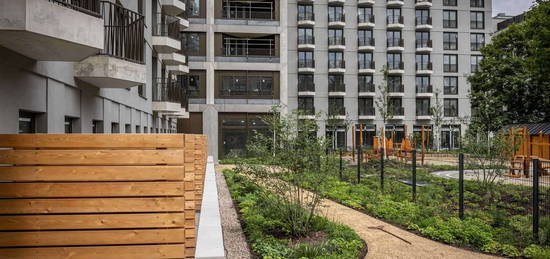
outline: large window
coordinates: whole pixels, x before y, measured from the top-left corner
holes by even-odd
[[[417,31],[415,34],[415,38],[416,48],[421,48],[432,47],[430,39],[430,32],[422,31]]]
[[[430,77],[428,76],[417,76],[416,79],[416,92],[419,93],[431,93],[432,91],[430,83]]]
[[[359,69],[372,69],[374,68],[373,59],[373,54],[369,52],[367,53],[360,52],[359,54],[358,52],[358,59]]]
[[[457,50],[458,48],[458,33],[454,32],[444,32],[443,35],[443,49],[446,50]]]
[[[359,98],[358,101],[358,105],[359,109],[358,112],[360,116],[374,116],[375,114],[373,98]]]
[[[187,50],[189,54],[189,55],[193,56],[195,55],[199,55],[200,52],[201,54],[200,37],[200,33],[188,32],[186,33],[185,34],[186,38]]]
[[[315,113],[314,102],[314,98],[312,97],[299,97],[298,100],[298,110],[302,112],[307,115],[314,115]]]
[[[92,123],[92,133],[96,134],[101,133],[103,133],[103,121],[99,120],[93,120]]]
[[[222,84],[221,97],[240,97],[244,98],[251,97],[267,97],[271,98],[273,95],[273,78],[268,76],[222,76]]]
[[[201,0],[188,0],[186,6],[188,10],[189,16],[193,16],[195,17],[200,16],[200,8],[201,8],[200,4]]]
[[[21,134],[36,133],[36,115],[37,114],[28,112],[20,111],[19,113],[19,117],[18,122],[19,120],[19,126],[18,133]]]
[[[457,55],[444,55],[444,72],[458,72],[458,66]]]
[[[298,20],[303,21],[303,20],[310,21],[314,20],[314,18],[313,5],[298,5]]]
[[[220,150],[220,155],[222,158],[229,155],[240,156],[246,156],[246,145],[251,138],[257,134],[269,134],[269,125],[262,121],[261,116],[266,116],[266,114],[250,114],[240,113],[238,114],[232,113],[219,114],[219,124],[221,137],[221,141],[219,142]]]
[[[313,33],[313,29],[311,28],[298,28],[298,44],[315,44],[314,39]]]
[[[482,12],[474,11],[470,13],[470,19],[471,29],[484,29],[484,12]]]
[[[444,116],[447,117],[457,117],[458,115],[458,99],[444,99]]]
[[[358,30],[358,42],[359,46],[374,46],[373,31],[371,30]]]
[[[484,0],[470,0],[470,7],[481,8],[485,7],[484,6]]]
[[[344,98],[329,98],[328,101],[329,101],[328,105],[329,111],[329,115],[333,115],[331,116],[338,115],[345,115]]]
[[[457,11],[455,10],[443,10],[443,27],[446,28],[457,28]]]
[[[329,29],[328,31],[328,35],[329,45],[345,45],[343,34],[343,30],[341,29]]]
[[[388,79],[388,88],[389,92],[404,92],[404,88],[402,82],[402,77],[400,76],[389,76]]]
[[[400,53],[388,53],[387,56],[388,67],[389,69],[393,69],[395,70],[400,69],[400,70],[404,69]]]
[[[387,41],[388,39],[387,46],[390,47],[399,47],[399,46],[403,47],[403,42],[401,36],[401,31],[387,31]]]
[[[416,70],[430,70],[432,69],[430,61],[430,55],[428,54],[416,54]]]
[[[417,99],[416,100],[416,115],[419,116],[424,116],[431,115],[431,110],[430,99],[428,98],[419,98]]]
[[[418,25],[431,24],[430,11],[429,9],[418,9],[416,10],[415,11],[415,23]]]
[[[387,23],[390,24],[398,24],[403,22],[401,18],[401,9],[395,8],[390,8],[386,10],[387,18]]]
[[[373,11],[371,7],[361,7],[357,9],[358,13],[358,21],[359,23],[363,23],[374,22],[374,20]]]
[[[328,76],[328,86],[329,92],[345,92],[344,76],[340,74],[334,75],[335,74],[331,74],[329,75]]]
[[[328,9],[328,14],[329,22],[342,22],[346,20],[344,20],[343,7],[341,6],[329,6]]]
[[[481,49],[485,44],[485,35],[482,33],[472,33],[470,36],[471,46],[471,50],[474,51],[480,51]]]
[[[329,61],[329,68],[345,68],[345,64],[343,58],[343,52],[330,52],[328,53]]]
[[[444,94],[447,95],[457,95],[458,93],[458,77],[445,76],[444,79]]]
[[[309,51],[302,51],[298,52],[298,67],[308,67],[313,68],[314,66],[313,52]]]
[[[478,71],[479,69],[480,63],[483,57],[484,56],[478,55],[472,55],[470,59],[471,67],[471,73],[474,73]]]
[[[187,78],[187,92],[190,98],[200,98],[200,76],[198,75],[188,75]]]
[[[371,75],[359,75],[358,78],[358,88],[359,92],[375,92],[375,88],[373,82],[373,76]]]
[[[315,91],[314,76],[313,74],[298,74],[298,91],[314,92]]]
[[[443,6],[457,6],[457,0],[443,0]]]
[[[393,115],[399,116],[403,116],[404,114],[404,108],[402,104],[403,102],[402,98],[390,98],[389,102],[391,107],[393,107]]]

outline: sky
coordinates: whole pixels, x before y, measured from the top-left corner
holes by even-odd
[[[492,0],[493,6],[493,16],[494,16],[499,13],[505,13],[508,15],[517,15],[522,13],[528,10],[532,4],[533,0]]]

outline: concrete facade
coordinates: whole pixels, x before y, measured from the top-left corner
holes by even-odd
[[[27,15],[34,13],[34,17],[42,17],[43,27],[53,26],[51,34],[46,28],[36,28],[32,33],[48,35],[49,41],[32,41],[28,38],[10,38],[9,29],[0,24],[0,72],[0,133],[18,133],[27,117],[32,117],[33,122],[32,131],[38,133],[66,133],[68,129],[72,133],[163,133],[176,132],[176,119],[163,116],[153,109],[152,105],[154,82],[153,76],[161,76],[165,66],[152,47],[153,13],[161,12],[162,6],[159,0],[149,1],[121,0],[121,5],[135,16],[141,14],[144,20],[143,50],[141,62],[105,54],[104,37],[104,20],[100,14],[96,15],[80,12],[52,0],[30,0],[20,1],[0,0],[0,21],[6,21],[6,16],[13,16],[10,5],[27,3]],[[91,45],[95,50],[86,52],[79,51],[76,59],[73,50],[66,48],[70,36],[79,38],[74,45]],[[17,39],[21,49],[13,47],[7,43]],[[45,6],[42,10],[31,8],[31,4]],[[63,22],[63,26],[57,26],[48,20]],[[25,14],[21,13],[19,19],[25,20]],[[130,50],[124,50],[121,55],[127,54]],[[53,44],[53,50],[47,47]],[[41,55],[28,54],[37,52]]]

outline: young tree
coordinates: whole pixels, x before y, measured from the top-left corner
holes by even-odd
[[[430,109],[432,117],[433,127],[433,133],[435,148],[438,152],[440,149],[440,145],[441,127],[444,122],[444,106],[439,96],[441,91],[437,90],[435,92],[435,97],[434,102],[435,102]]]
[[[388,82],[389,72],[387,65],[385,65],[381,71],[383,74],[383,83],[377,86],[379,93],[375,101],[375,105],[379,114],[382,118],[384,124],[381,133],[380,137],[382,138],[382,147],[386,148],[385,128],[387,121],[392,120],[395,115],[395,108],[393,104],[389,95],[390,91]]]

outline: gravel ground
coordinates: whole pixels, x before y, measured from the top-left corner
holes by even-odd
[[[222,171],[222,167],[216,167],[216,179],[218,187],[219,203],[221,216],[221,220],[226,258],[231,259],[245,259],[252,258],[247,242],[239,221],[238,216],[236,211],[225,180]]]

